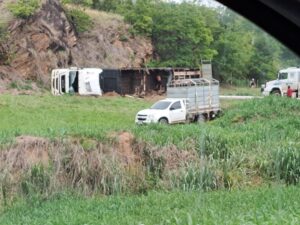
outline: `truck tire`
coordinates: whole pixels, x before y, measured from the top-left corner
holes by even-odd
[[[281,96],[281,94],[280,90],[273,90],[271,93],[271,95],[277,96]]]
[[[196,122],[199,123],[203,123],[207,120],[206,119],[205,115],[201,114],[199,114],[196,119]]]
[[[166,118],[160,118],[159,121],[160,124],[168,124],[168,119]]]

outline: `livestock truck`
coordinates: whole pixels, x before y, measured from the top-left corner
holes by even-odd
[[[139,124],[158,123],[170,124],[203,121],[209,119],[213,119],[220,112],[219,89],[219,81],[212,79],[197,78],[199,79],[193,79],[175,80],[171,81],[167,88],[167,98],[157,102],[148,109],[141,110],[136,114],[135,123]]]
[[[273,80],[268,82],[267,83],[262,85],[261,88],[262,93],[264,96],[273,95],[285,96],[287,93],[288,86],[290,86],[294,91],[294,96],[295,98],[298,92],[299,94],[300,84],[300,68],[298,67],[292,67],[284,69],[283,69],[279,71],[277,80]]]

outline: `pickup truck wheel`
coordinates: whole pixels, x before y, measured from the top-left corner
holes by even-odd
[[[164,118],[160,118],[162,119],[159,119],[159,123],[162,124],[168,124],[168,119]]]
[[[196,122],[199,123],[204,123],[206,119],[204,115],[202,114],[201,114],[197,116]]]
[[[281,96],[281,94],[279,90],[273,90],[271,93],[271,95],[277,96]]]

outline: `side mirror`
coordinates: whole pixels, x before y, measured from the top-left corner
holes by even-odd
[[[175,110],[175,108],[171,107],[170,106],[170,111]]]

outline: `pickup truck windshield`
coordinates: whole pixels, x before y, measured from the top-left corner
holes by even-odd
[[[287,79],[288,77],[288,73],[279,73],[278,79],[281,80]]]
[[[160,101],[156,103],[150,108],[152,109],[156,109],[163,110],[168,108],[171,103],[172,102],[166,101]]]

